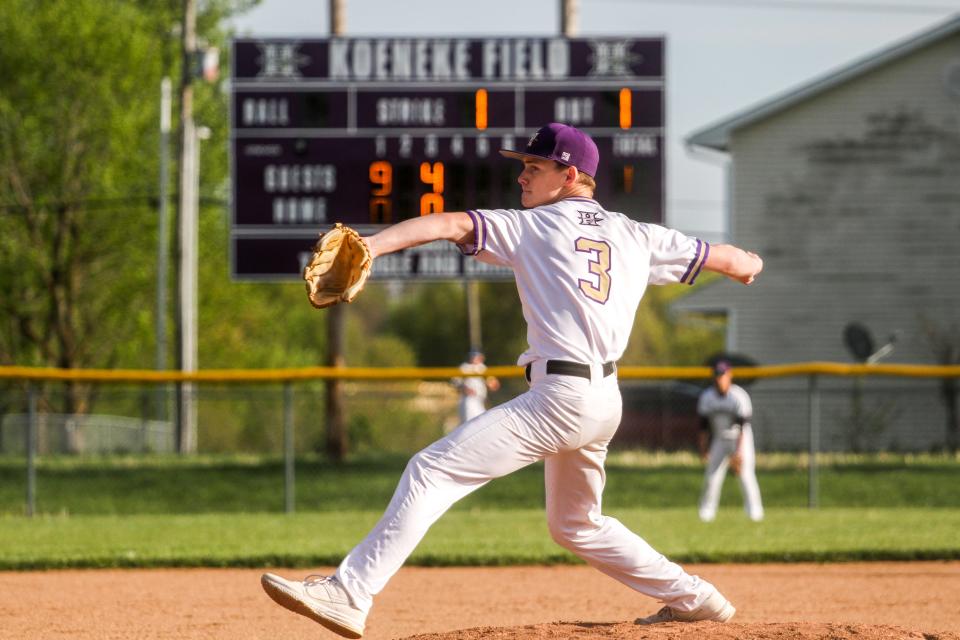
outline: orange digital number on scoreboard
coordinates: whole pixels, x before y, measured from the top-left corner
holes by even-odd
[[[488,123],[488,93],[486,89],[478,89],[475,93],[475,125],[478,130],[483,130],[487,129]]]
[[[392,201],[390,197],[393,191],[393,170],[390,162],[379,160],[371,163],[369,169],[369,178],[372,185],[369,207],[370,222],[374,224],[381,223],[388,223],[392,221]]]
[[[626,88],[622,88],[619,93],[619,124],[621,129],[630,129],[632,125],[632,93],[630,89]]]
[[[422,182],[432,188],[432,193],[427,193],[420,197],[420,215],[428,215],[432,213],[438,213],[444,211],[444,201],[443,197],[444,185],[444,166],[443,162],[423,162],[420,166],[420,178]]]
[[[372,195],[377,196],[387,196],[392,193],[393,183],[393,176],[392,165],[386,161],[379,160],[371,163],[369,169],[369,177],[371,182],[374,186],[371,191]]]

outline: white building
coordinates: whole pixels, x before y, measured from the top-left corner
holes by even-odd
[[[955,358],[960,359],[960,16],[691,134],[689,145],[728,154],[730,242],[762,254],[766,270],[750,289],[725,280],[699,290],[676,304],[676,309],[719,312],[728,315],[728,350],[749,355],[762,364],[821,360],[853,361],[843,341],[843,329],[852,321],[868,326],[879,346],[892,334],[897,334],[896,348],[887,362],[938,363],[945,356],[935,354],[933,333],[953,344]],[[841,390],[824,403],[824,423],[840,430],[834,448],[888,446],[922,450],[945,442],[947,414],[937,381],[866,380],[863,405],[851,404],[851,380],[835,380],[826,385]],[[779,401],[768,404],[767,448],[801,447],[806,437],[802,393],[787,404]],[[806,381],[758,382],[755,392],[772,394],[775,386],[806,385]],[[862,432],[861,445],[843,435],[843,422],[853,420]]]

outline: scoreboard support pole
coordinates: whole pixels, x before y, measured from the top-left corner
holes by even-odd
[[[470,350],[483,350],[481,319],[479,304],[479,281],[467,279],[464,282],[464,291],[465,295],[468,325],[469,345]]]
[[[343,413],[342,386],[340,379],[332,378],[326,382],[326,455],[337,461],[343,461],[347,453],[348,445]],[[337,367],[345,365],[344,344],[345,305],[339,304],[327,309],[327,338],[328,366]],[[328,0],[330,13],[330,31],[333,36],[345,35],[345,10],[346,0]]]

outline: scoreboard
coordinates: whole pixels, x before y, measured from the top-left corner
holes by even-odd
[[[661,38],[399,38],[235,39],[232,46],[231,111],[231,266],[234,279],[297,279],[318,233],[339,221],[369,233],[386,224],[441,211],[519,207],[519,163],[498,155],[499,148],[523,150],[530,135],[547,122],[561,122],[579,127],[594,137],[600,152],[595,198],[609,210],[621,211],[637,221],[663,222],[664,60]],[[372,277],[384,279],[509,278],[511,272],[462,258],[450,243],[434,243],[376,260]]]

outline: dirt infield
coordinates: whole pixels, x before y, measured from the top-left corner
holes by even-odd
[[[367,640],[415,637],[419,640],[519,640],[528,638],[658,640],[829,638],[839,640],[885,640],[895,638],[960,640],[960,562],[916,563],[784,564],[756,565],[690,565],[685,568],[719,585],[739,609],[733,623],[664,624],[646,628],[631,624],[636,617],[654,612],[659,605],[585,566],[491,568],[403,569],[380,596],[368,621]],[[0,573],[0,638],[128,638],[217,639],[335,638],[322,628],[273,604],[259,588],[259,570],[124,570]],[[308,572],[279,569],[281,576],[302,577]]]

